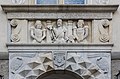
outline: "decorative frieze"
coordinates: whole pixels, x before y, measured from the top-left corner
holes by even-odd
[[[62,19],[58,19],[55,23],[55,21],[48,20],[45,22],[43,22],[39,20],[36,21],[35,24],[33,24],[30,28],[30,35],[33,40],[31,41],[34,43],[58,43],[56,44],[61,43],[86,43],[89,41],[87,41],[89,33],[91,32],[89,32],[90,30],[88,29],[91,29],[91,25],[90,27],[86,22],[83,21],[85,20],[81,20],[75,21],[71,20],[65,21],[63,23]]]

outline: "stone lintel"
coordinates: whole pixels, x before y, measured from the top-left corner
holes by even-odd
[[[68,51],[78,51],[85,52],[89,52],[96,53],[94,52],[99,53],[97,52],[101,53],[99,52],[105,52],[106,54],[106,52],[110,53],[112,49],[113,45],[114,44],[15,44],[9,43],[8,45],[7,43],[8,49],[8,51],[11,52],[22,52],[20,51],[26,52],[30,52],[28,53],[38,51],[38,52],[41,51],[57,51],[55,50],[60,51],[65,51],[63,50]]]
[[[32,12],[28,13],[26,13],[20,12],[22,13],[15,12],[17,13],[8,13],[7,16],[8,19],[14,19],[12,18],[21,19],[26,19],[30,20],[39,19],[52,19],[50,20],[55,19],[61,18],[64,19],[112,19],[112,13],[106,12],[102,12],[98,13],[94,12],[93,14],[93,12],[87,13],[89,12],[85,12],[77,13],[78,12],[74,13],[76,12],[72,13],[48,13],[50,12],[46,13],[30,13]]]
[[[65,12],[69,12],[67,13],[72,12],[115,12],[117,9],[119,5],[1,5],[3,10],[3,11],[8,13],[9,12],[59,12],[57,13],[62,12],[64,13]]]

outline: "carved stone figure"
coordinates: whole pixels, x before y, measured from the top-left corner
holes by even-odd
[[[31,36],[34,40],[33,39],[33,43],[44,43],[44,40],[46,36],[46,32],[45,34],[46,30],[41,28],[43,27],[43,26],[40,20],[37,20],[34,27],[31,27]]]
[[[14,20],[10,20],[12,21],[10,22],[12,34],[11,35],[11,42],[15,42],[13,43],[18,42],[20,41],[19,33],[20,35],[21,29],[21,28],[18,24],[17,20],[16,19],[12,19]]]
[[[62,21],[63,20],[59,19],[57,20],[57,24],[56,28],[53,29],[54,31],[55,36],[54,34],[55,41],[54,39],[55,42],[53,43],[66,43],[67,39],[66,35],[67,31],[67,29],[63,26]]]
[[[72,20],[68,20],[67,29],[67,31],[68,43],[74,43],[74,38],[75,40],[74,34],[73,34],[76,28],[76,26],[74,25]]]
[[[109,42],[110,39],[109,34],[109,25],[110,25],[108,20],[107,19],[103,19],[105,20],[102,20],[100,25],[99,26],[99,34],[100,32],[99,40],[104,43]]]
[[[46,24],[48,25],[46,27],[47,31],[46,42],[49,43],[53,43],[54,35],[53,29],[53,25],[51,20],[47,20]]]
[[[78,20],[77,25],[76,31],[75,31],[74,35],[77,43],[83,42],[87,42],[86,38],[88,37],[88,32],[89,28],[88,30],[88,25],[84,25],[84,20]]]

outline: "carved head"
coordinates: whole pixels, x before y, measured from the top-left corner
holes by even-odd
[[[73,25],[73,21],[72,20],[68,20],[68,25]]]
[[[12,19],[10,23],[10,24],[12,27],[16,27],[18,24],[18,23],[16,19]]]
[[[40,29],[42,28],[42,24],[40,20],[37,20],[35,23],[35,28]]]
[[[48,20],[46,21],[47,25],[52,25],[52,21],[50,20]]]
[[[104,28],[108,27],[110,24],[109,20],[105,19],[103,21],[102,19],[102,24]]]
[[[58,19],[57,22],[57,26],[62,26],[62,19]]]
[[[82,20],[78,20],[77,25],[77,26],[82,28],[84,25],[84,21]]]

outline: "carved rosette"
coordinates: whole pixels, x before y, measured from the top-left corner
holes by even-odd
[[[105,34],[101,34],[99,37],[99,40],[104,43],[109,42],[110,37],[109,36]]]
[[[18,34],[12,34],[11,37],[11,41],[14,42],[19,42],[20,40],[20,36],[19,38]]]

